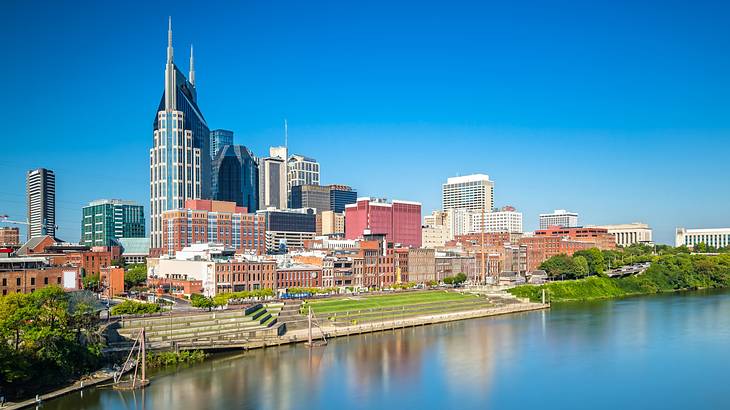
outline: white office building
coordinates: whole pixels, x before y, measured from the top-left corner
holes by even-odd
[[[523,221],[522,212],[517,212],[514,208],[506,207],[500,210],[488,213],[484,213],[484,217],[485,225],[483,225],[481,212],[471,212],[471,233],[485,232],[490,233],[501,232],[518,233],[522,233],[523,229]]]
[[[287,188],[290,193],[292,186],[307,185],[320,185],[320,164],[315,159],[297,154],[293,154],[288,159],[288,184]]]
[[[27,195],[28,228],[27,235],[27,239],[46,235],[55,236],[56,221],[55,218],[55,175],[53,171],[45,168],[40,168],[27,172],[27,187],[26,185]]]
[[[287,189],[287,147],[271,147],[269,157],[263,158],[259,161],[259,209],[277,208],[278,209],[286,209],[288,200]]]
[[[565,210],[556,210],[552,213],[548,214],[539,214],[539,229],[547,229],[552,226],[566,227],[566,228],[579,226],[578,221],[578,214],[576,213]]]
[[[448,178],[446,183],[442,185],[442,210],[459,209],[476,210],[480,211],[491,212],[494,206],[494,182],[490,180],[488,175],[480,174],[471,175]]]
[[[678,246],[682,246],[684,245],[691,248],[698,244],[703,243],[708,246],[719,248],[730,246],[730,228],[693,229],[681,228],[676,228],[675,245]]]
[[[652,244],[652,230],[648,224],[636,222],[635,223],[588,226],[591,227],[602,228],[607,230],[609,234],[614,234],[617,246],[629,246],[636,243],[648,244]]]

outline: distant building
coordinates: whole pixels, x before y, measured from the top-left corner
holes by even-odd
[[[91,202],[82,209],[81,236],[80,243],[89,247],[98,246],[114,246],[117,238],[145,238],[145,219],[143,206],[131,201],[126,201],[115,199],[102,199]]]
[[[15,227],[0,227],[0,246],[9,246],[13,247],[20,246],[20,235],[19,228]]]
[[[292,187],[300,185],[320,185],[320,165],[315,159],[298,154],[294,154],[289,157],[287,162],[288,176],[288,191],[291,192]]]
[[[355,203],[357,199],[357,192],[350,187],[345,185],[329,185],[330,193],[330,210],[340,213],[344,213],[346,204],[347,205]]]
[[[39,168],[27,172],[26,178],[28,224],[27,239],[46,235],[55,236],[56,223],[55,212],[56,205],[55,196],[55,175],[53,171],[45,168]]]
[[[256,214],[265,218],[266,234],[266,251],[269,253],[284,253],[288,250],[295,249],[303,249],[305,241],[312,240],[316,235],[316,215],[313,209],[306,208],[304,209],[274,210],[261,210]]]
[[[614,235],[617,246],[629,246],[636,243],[645,244],[652,244],[652,230],[648,224],[640,223],[636,222],[636,223],[623,224],[586,226],[606,229],[609,233]]]
[[[421,223],[421,204],[416,202],[393,200],[391,204],[382,199],[365,198],[358,198],[357,202],[346,206],[345,213],[345,239],[357,239],[372,234],[384,234],[387,241],[411,247],[420,247],[422,242]]]
[[[118,238],[116,242],[121,248],[121,256],[126,264],[135,264],[144,263],[149,255],[150,251],[150,238]]]
[[[494,182],[490,180],[488,175],[480,174],[471,175],[448,178],[446,183],[442,184],[442,210],[457,209],[480,210],[484,209],[487,212],[491,212],[494,207]]]
[[[245,208],[236,206],[234,202],[203,200],[189,200],[182,209],[167,211],[163,214],[163,254],[172,255],[186,247],[196,244],[220,244],[231,247],[239,253],[265,253],[265,222],[262,216],[246,212]]]
[[[502,232],[523,233],[523,228],[522,213],[517,211],[512,207],[506,207],[493,212],[484,213],[485,226],[482,225],[482,212],[471,212],[472,219],[471,228],[471,232],[481,232],[483,228],[485,232]]]
[[[527,249],[527,270],[530,271],[538,270],[541,263],[553,256],[564,254],[570,256],[576,251],[588,249],[596,247],[595,243],[588,241],[579,240],[564,236],[550,236],[542,235],[540,236],[524,237],[520,239],[520,245],[525,245]]]
[[[244,207],[253,214],[259,207],[259,168],[256,158],[246,147],[239,145],[226,145],[220,149],[213,161],[212,180],[212,191],[214,200],[234,202],[239,206]]]
[[[225,146],[229,145],[233,145],[234,135],[232,131],[225,130],[221,129],[218,129],[210,131],[210,149],[211,161],[214,160],[217,155]]]
[[[730,228],[691,229],[683,228],[676,228],[675,243],[676,246],[686,246],[691,248],[701,243],[717,248],[721,248],[730,246]]]
[[[339,213],[332,211],[326,211],[321,213],[322,222],[321,235],[340,235],[344,236],[345,230],[345,216],[343,213]]]
[[[271,207],[279,209],[286,209],[288,204],[287,183],[287,162],[286,157],[287,149],[284,147],[270,147],[270,157],[260,159],[259,164],[259,210],[264,210]]]
[[[548,214],[539,214],[539,229],[547,229],[552,226],[571,228],[579,226],[578,221],[578,214],[564,210],[556,210],[552,213]]]
[[[291,187],[290,196],[290,208],[296,209],[301,208],[314,208],[318,214],[326,211],[330,211],[330,188],[327,186],[314,185],[308,184],[303,184],[301,185],[296,185]]]
[[[436,254],[434,250],[422,248],[422,249],[411,248],[408,252],[408,260],[407,264],[408,268],[408,280],[417,283],[425,283],[437,280],[436,273]]]
[[[537,230],[533,233],[535,237],[549,236],[560,237],[564,237],[590,243],[595,247],[604,250],[615,249],[616,243],[614,235],[609,233],[607,229],[595,227],[576,227],[572,228],[562,227],[553,227],[542,230]]]

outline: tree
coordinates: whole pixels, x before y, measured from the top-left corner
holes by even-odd
[[[454,277],[445,277],[444,279],[443,277],[443,282],[448,285],[450,285],[454,283]]]
[[[459,285],[465,282],[466,282],[467,278],[466,274],[463,273],[463,272],[459,272],[454,278],[454,283],[455,285]]]
[[[590,274],[602,274],[605,270],[605,261],[603,253],[597,248],[589,248],[591,249],[582,250],[578,251],[573,254],[573,257],[580,256],[584,257],[587,260]]]
[[[549,276],[554,278],[559,277],[563,275],[571,275],[574,268],[572,258],[564,254],[560,254],[552,257],[545,261],[540,264],[540,269],[545,270]]]
[[[83,277],[82,280],[83,289],[86,289],[95,292],[99,290],[100,280],[100,278],[98,274],[94,274],[96,275],[88,275]]]
[[[573,259],[574,270],[573,271],[574,277],[578,278],[587,276],[589,273],[589,267],[588,262],[585,257],[581,256],[574,256]]]
[[[130,267],[124,274],[125,288],[130,289],[133,287],[138,286],[146,281],[147,275],[146,265],[142,264],[137,264]]]
[[[214,300],[213,298],[204,296],[199,294],[192,294],[190,298],[192,306],[198,308],[207,309],[209,312],[213,308],[219,306],[220,300]]]
[[[149,303],[141,302],[130,300],[126,300],[121,303],[112,307],[110,311],[111,315],[135,315],[156,313],[160,311],[161,309],[160,305],[153,303]]]

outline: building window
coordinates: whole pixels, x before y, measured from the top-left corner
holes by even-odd
[[[20,286],[21,284],[21,278],[19,277],[17,278],[16,279],[16,286]]]

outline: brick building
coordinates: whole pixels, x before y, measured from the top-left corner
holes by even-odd
[[[577,251],[596,247],[595,242],[583,241],[557,236],[539,235],[541,236],[525,237],[521,239],[520,244],[526,246],[527,250],[527,270],[531,271],[539,269],[540,264],[551,257],[562,254],[571,255]]]
[[[0,227],[0,246],[9,246],[13,247],[20,246],[20,239],[19,228],[15,227]]]
[[[187,246],[200,243],[217,243],[232,247],[239,253],[249,252],[259,254],[265,253],[266,230],[264,216],[260,215],[247,213],[246,208],[237,206],[235,202],[204,200],[187,200],[184,209],[165,211],[162,216],[162,239],[164,248],[155,252],[151,249],[150,253],[155,255],[161,252],[166,254],[171,255]]]
[[[345,239],[357,239],[369,234],[384,234],[387,241],[409,247],[420,247],[422,242],[421,221],[421,203],[395,200],[389,203],[381,199],[361,198],[354,204],[345,205]]]

